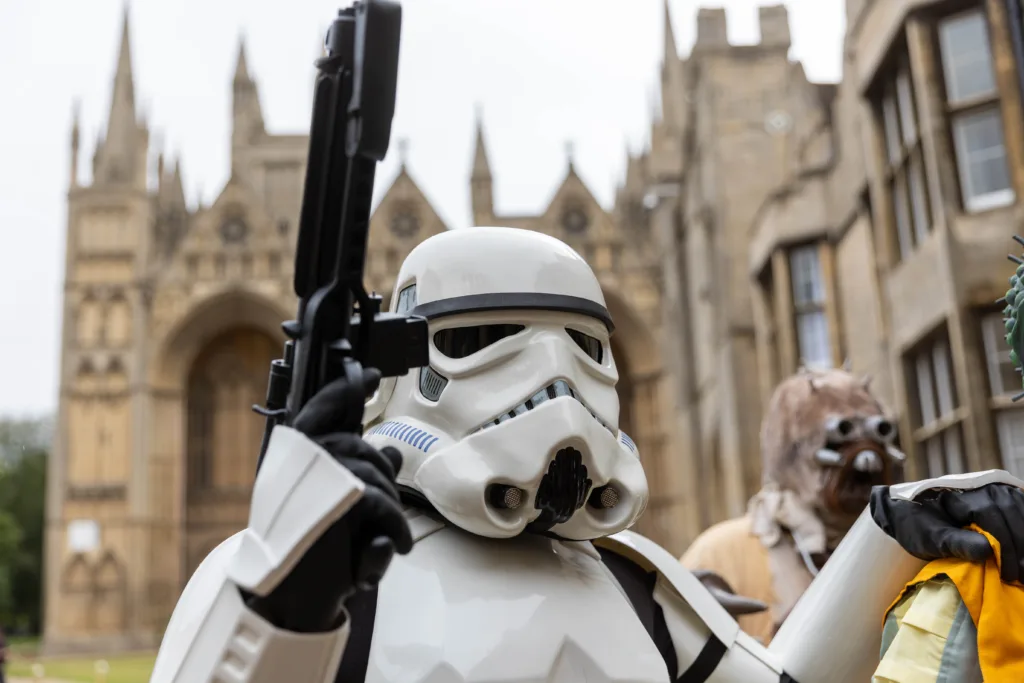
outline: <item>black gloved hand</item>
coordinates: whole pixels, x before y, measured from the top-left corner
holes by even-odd
[[[365,397],[372,396],[382,379],[378,370],[362,370],[362,387],[354,387],[343,378],[326,386],[307,403],[290,425],[324,447],[336,460],[364,482],[365,489],[359,501],[318,539],[284,580],[266,597],[250,596],[248,605],[278,627],[296,632],[323,632],[340,627],[344,602],[357,590],[371,590],[381,580],[395,552],[407,554],[414,544],[394,483],[402,462],[401,454],[391,446],[378,451],[362,439],[359,433]]]
[[[1005,582],[1016,582],[1024,578],[1024,491],[1014,486],[1003,484],[991,484],[977,489],[961,491],[944,489],[927,491],[913,501],[894,500],[890,497],[888,487],[878,486],[871,491],[870,508],[872,516],[879,527],[898,542],[907,552],[923,560],[954,558],[972,562],[984,562],[992,555],[993,549],[982,534],[964,528],[973,523],[993,536],[1000,545],[1001,579]]]

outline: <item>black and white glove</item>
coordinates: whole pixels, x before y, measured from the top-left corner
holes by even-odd
[[[1008,583],[1024,580],[1024,490],[1008,484],[990,484],[973,490],[938,489],[926,491],[912,501],[892,499],[886,486],[873,487],[870,502],[871,515],[880,528],[897,541],[908,553],[924,560],[955,558],[972,562],[983,562],[993,555],[993,549],[984,536],[965,527],[975,524],[997,540],[1000,547],[1001,580]]]
[[[404,516],[394,481],[403,459],[395,448],[386,447],[378,451],[363,440],[359,434],[365,397],[374,395],[381,378],[377,370],[362,370],[362,387],[354,387],[346,379],[339,379],[323,388],[300,411],[291,426],[316,442],[366,485],[360,500],[315,542],[285,579],[266,597],[250,596],[248,605],[277,627],[295,632],[325,632],[339,627],[345,618],[344,603],[358,590],[372,590],[381,580],[395,552],[407,555],[413,544],[410,529]]]

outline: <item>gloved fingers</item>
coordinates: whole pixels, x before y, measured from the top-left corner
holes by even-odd
[[[1020,573],[1018,543],[1024,544],[1024,539],[1019,538],[1024,531],[1021,527],[1024,523],[1024,515],[1016,520],[1016,527],[1005,518],[1006,509],[997,508],[980,515],[975,523],[995,539],[999,546],[1000,575],[1004,582],[1017,582]]]
[[[370,590],[378,584],[384,575],[395,553],[395,545],[388,536],[376,536],[367,544],[363,548],[356,558],[356,566],[353,575],[358,587],[363,590]]]
[[[341,432],[320,437],[316,440],[337,459],[357,459],[371,464],[386,478],[393,481],[396,475],[392,460],[368,443],[358,434]]]
[[[993,549],[986,538],[977,532],[965,529],[950,528],[939,538],[938,549],[941,557],[954,557],[966,561],[977,563],[985,562],[993,553]]]
[[[294,419],[290,426],[308,436],[318,436],[335,432],[351,432],[358,431],[362,420],[362,412],[366,397],[372,396],[379,386],[381,375],[378,370],[371,368],[363,368],[361,378],[361,386],[357,383],[353,384],[343,377],[336,380],[325,386],[311,398]]]
[[[994,538],[1000,546],[1000,567],[1002,580],[1008,582],[1018,581],[1021,575],[1024,550],[1024,493],[1018,487],[1002,484],[991,484],[980,488],[963,492],[958,495],[950,493],[944,497],[943,506],[957,525],[975,524]]]
[[[341,463],[351,472],[369,486],[375,487],[394,499],[395,501],[399,501],[399,495],[397,490],[394,485],[393,481],[389,479],[371,464],[362,460],[351,458],[342,458]]]
[[[1003,533],[1005,538],[992,534],[1000,544],[1000,564],[1002,581],[1010,583],[1017,582],[1024,578],[1024,491],[1013,485],[992,485],[992,498],[1004,527]],[[978,525],[988,531],[982,524]]]
[[[356,528],[360,529],[360,537],[372,539],[378,536],[387,536],[394,544],[396,552],[404,555],[411,551],[413,544],[411,531],[399,502],[380,489],[368,487],[350,514],[354,516],[353,522]]]
[[[391,466],[393,472],[392,479],[394,479],[400,471],[403,463],[403,457],[400,451],[396,448],[392,446],[385,446],[378,451],[387,459]]]

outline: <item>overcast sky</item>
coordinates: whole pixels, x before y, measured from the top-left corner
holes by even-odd
[[[542,210],[565,171],[567,143],[572,142],[578,172],[606,207],[624,170],[626,149],[645,144],[662,52],[662,0],[405,0],[398,101],[393,140],[408,139],[408,168],[445,220],[453,227],[465,225],[469,216],[468,181],[475,105],[482,110],[499,212]],[[0,327],[0,415],[24,416],[50,412],[56,407],[70,128],[74,100],[80,101],[83,148],[81,171],[88,174],[94,142],[106,119],[124,7],[122,0],[6,0],[0,3]],[[331,17],[348,0],[135,0],[130,6],[132,57],[137,101],[148,115],[154,143],[168,155],[180,155],[189,202],[213,200],[228,176],[230,86],[240,38],[244,34],[250,72],[257,80],[266,121],[272,132],[307,131],[315,60]],[[802,61],[812,81],[838,80],[844,16],[842,0],[789,0],[794,59]],[[702,4],[727,7],[731,42],[748,43],[758,40],[757,6],[772,3],[755,0],[722,0]],[[670,0],[679,50],[688,53],[694,37],[697,0]],[[394,145],[379,174],[378,197],[396,173],[398,145]]]

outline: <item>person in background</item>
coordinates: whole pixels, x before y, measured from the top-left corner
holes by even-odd
[[[699,536],[680,559],[716,595],[726,590],[768,606],[761,612],[731,610],[745,632],[767,644],[830,555],[865,508],[873,486],[886,486],[901,481],[904,455],[897,447],[896,427],[886,408],[870,389],[870,380],[841,369],[814,370],[802,369],[776,386],[760,428],[764,486],[749,502],[747,515],[714,525]]]

